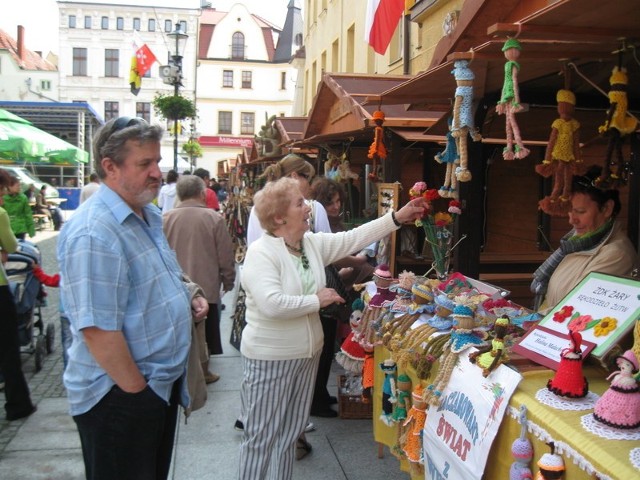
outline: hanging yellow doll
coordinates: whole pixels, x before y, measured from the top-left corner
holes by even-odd
[[[628,76],[625,68],[614,67],[612,74],[609,80],[611,88],[608,95],[610,102],[610,107],[607,113],[607,119],[603,125],[599,127],[599,132],[609,137],[609,142],[602,174],[595,182],[600,188],[615,188],[626,183],[628,179],[628,168],[629,162],[624,162],[622,150],[622,145],[626,136],[635,131],[638,120],[628,113],[628,103],[627,92]],[[616,154],[616,160],[612,159],[614,149]]]
[[[581,163],[579,143],[579,135],[580,123],[573,118],[576,101],[575,95],[569,90],[558,90],[556,97],[559,117],[552,124],[552,129],[543,163],[535,167],[536,172],[546,178],[553,175],[554,179],[552,193],[539,202],[540,209],[551,216],[567,216],[570,206],[572,176],[577,173],[576,164]]]

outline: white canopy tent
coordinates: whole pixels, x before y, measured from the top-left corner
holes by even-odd
[[[162,146],[161,151],[162,159],[159,165],[162,172],[165,173],[174,168],[174,154],[173,147],[168,147]],[[190,170],[191,166],[189,162],[182,157],[179,152],[178,157],[178,163],[177,165],[178,173],[182,173],[186,170]]]

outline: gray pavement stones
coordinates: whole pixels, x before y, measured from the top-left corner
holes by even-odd
[[[26,419],[10,422],[0,415],[0,478],[6,480],[23,479],[72,480],[85,478],[79,439],[74,423],[67,411],[66,393],[62,381],[63,362],[60,352],[58,294],[57,288],[48,288],[47,305],[41,309],[45,325],[53,324],[56,332],[54,352],[46,356],[42,370],[35,372],[34,354],[23,354],[23,368],[29,384],[33,401],[38,405],[38,411]],[[182,417],[178,423],[170,478],[174,480],[231,480],[236,478],[238,455],[242,434],[232,429],[240,409],[239,392],[242,375],[240,353],[227,344],[222,355],[211,357],[210,370],[221,375],[220,381],[208,386],[208,401],[202,409],[192,413],[186,422]],[[331,419],[312,417],[317,429],[306,437],[313,446],[312,453],[294,465],[294,479],[317,480],[381,480],[409,478],[407,474],[400,471],[398,461],[386,449],[383,459],[377,458],[378,447],[373,438],[371,420]],[[44,272],[51,274],[58,272],[55,250],[58,232],[40,231],[33,240],[41,249]],[[229,338],[235,295],[231,293],[223,298],[227,306],[221,317],[221,332],[223,340]],[[334,363],[335,372],[330,377],[330,386],[333,394],[337,394],[336,379],[341,369]]]

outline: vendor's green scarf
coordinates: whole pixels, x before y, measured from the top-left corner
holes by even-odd
[[[612,217],[600,227],[594,231],[581,235],[575,235],[575,230],[572,230],[560,240],[560,247],[550,255],[547,259],[533,274],[534,278],[531,285],[531,290],[536,296],[536,306],[547,291],[548,284],[551,276],[557,267],[566,255],[578,252],[591,250],[604,241],[608,236],[613,228],[614,222]]]

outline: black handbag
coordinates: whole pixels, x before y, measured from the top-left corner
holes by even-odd
[[[349,319],[352,312],[351,305],[354,295],[352,291],[347,290],[341,278],[337,269],[334,265],[329,265],[325,267],[326,283],[326,287],[334,289],[345,300],[345,304],[332,304],[320,310],[320,316],[335,318],[345,324],[349,322]]]

